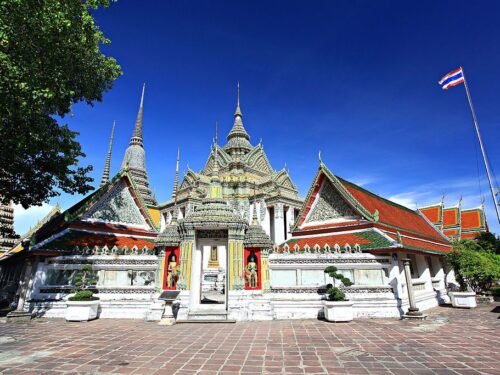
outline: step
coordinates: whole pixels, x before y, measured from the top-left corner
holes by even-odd
[[[236,323],[236,320],[230,319],[222,320],[202,319],[197,319],[191,320],[193,319],[189,319],[187,320],[178,320],[177,319],[176,324],[184,324],[188,323],[192,324],[207,323],[219,323],[217,324],[226,323]]]
[[[227,310],[215,309],[203,309],[201,310],[193,310],[188,312],[188,321],[221,321],[223,322],[228,320],[227,316],[228,314]]]

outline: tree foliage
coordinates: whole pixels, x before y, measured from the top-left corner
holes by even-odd
[[[495,253],[500,255],[500,239],[490,232],[482,232],[476,236],[475,239],[482,248],[487,251]]]
[[[91,265],[87,264],[82,266],[81,269],[76,272],[74,280],[75,289],[72,291],[76,294],[68,299],[74,301],[86,301],[95,300],[99,298],[93,296],[93,291],[88,288],[95,286],[98,280],[96,273],[97,272],[93,270]]]
[[[115,59],[105,56],[100,50],[101,46],[109,43],[94,21],[91,11],[110,6],[108,0],[0,0],[0,199],[4,204],[12,200],[26,208],[32,205],[38,205],[52,197],[59,195],[61,191],[68,193],[87,193],[92,187],[88,184],[93,180],[87,176],[92,166],[78,166],[79,160],[85,156],[75,137],[79,134],[69,129],[66,124],[58,124],[56,118],[62,118],[69,113],[73,104],[83,101],[90,105],[95,101],[102,101],[102,93],[110,89],[114,80],[122,73]]]
[[[456,241],[453,245],[453,251],[447,255],[447,260],[450,265],[455,271],[455,277],[462,290],[471,289],[477,292],[485,291],[496,281],[500,279],[500,256],[483,248],[478,241],[467,239]]]

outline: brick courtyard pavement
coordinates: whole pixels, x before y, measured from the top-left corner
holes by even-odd
[[[60,319],[40,319],[28,324],[0,323],[0,371],[4,374],[74,373],[87,374],[115,373],[152,374],[258,374],[262,373],[285,374],[500,374],[500,304],[469,310],[461,310],[443,307],[431,310],[428,320],[424,322],[399,321],[394,319],[360,320],[345,324],[336,324],[313,320],[261,322],[230,324],[181,324],[170,327],[160,326],[155,323],[129,320],[98,320],[87,323],[68,323]]]

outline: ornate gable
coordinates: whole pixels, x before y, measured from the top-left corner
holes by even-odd
[[[358,216],[356,213],[348,204],[336,190],[328,179],[325,179],[317,195],[310,212],[307,216],[305,222],[306,224],[314,222],[328,221],[334,219],[348,218],[351,219]]]
[[[130,191],[127,183],[122,179],[101,197],[88,211],[83,214],[82,219],[86,221],[103,222],[143,227],[151,229],[147,222]]]

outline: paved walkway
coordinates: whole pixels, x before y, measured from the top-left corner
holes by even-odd
[[[0,374],[76,373],[84,374],[118,373],[155,374],[341,374],[500,374],[500,304],[469,310],[461,310],[444,307],[432,309],[426,322],[412,322],[389,319],[358,320],[351,323],[337,324],[313,320],[260,322],[229,324],[181,324],[170,327],[160,326],[155,323],[131,320],[98,320],[86,323],[68,323],[60,319],[40,319],[27,324],[0,324]]]

